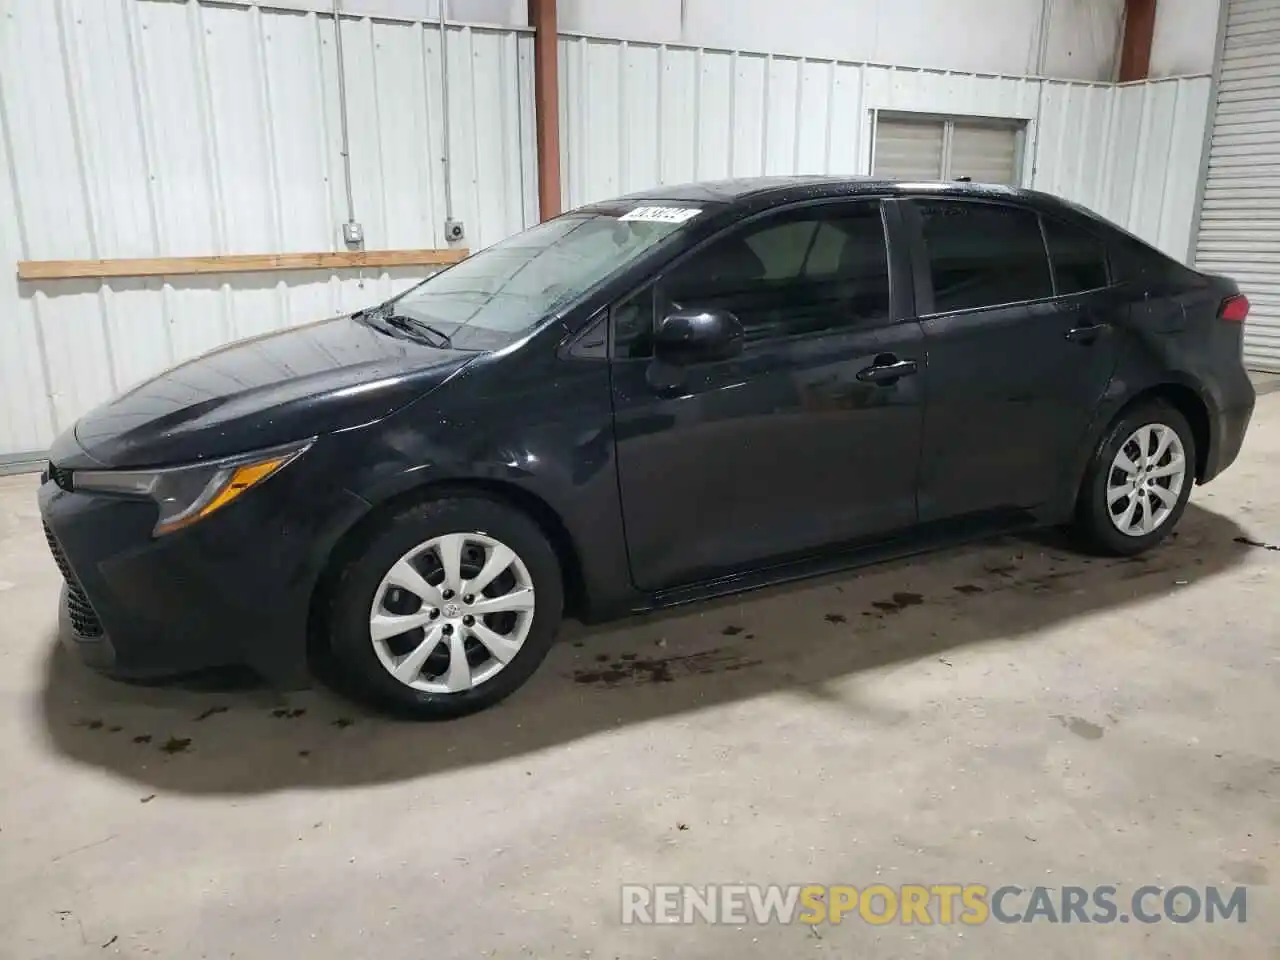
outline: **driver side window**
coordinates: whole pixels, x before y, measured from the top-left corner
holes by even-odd
[[[748,341],[813,334],[890,319],[887,252],[879,202],[861,201],[785,212],[728,233],[673,267],[656,282],[614,309],[615,357],[643,357],[651,355],[652,332],[661,318],[676,309],[723,309],[735,314],[743,325]]]

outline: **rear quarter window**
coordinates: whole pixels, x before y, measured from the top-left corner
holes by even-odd
[[[1107,251],[1104,243],[1098,237],[1078,227],[1044,215],[1042,222],[1053,268],[1057,295],[1061,296],[1100,289],[1108,285]]]

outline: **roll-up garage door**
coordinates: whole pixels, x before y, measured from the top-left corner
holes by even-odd
[[[1245,330],[1245,362],[1257,369],[1280,372],[1280,0],[1228,0],[1228,18],[1206,183],[1197,239],[1196,260],[1199,269],[1234,277],[1253,305]]]
[[[948,161],[947,179],[965,177],[974,182],[1016,185],[1019,180],[1019,130],[1015,125],[957,120],[953,122]]]
[[[917,117],[881,113],[876,118],[873,175],[908,180],[949,180],[963,178],[982,183],[1018,184],[1019,180],[1020,124],[1012,121],[939,117]]]
[[[942,176],[945,121],[934,119],[915,119],[882,116],[877,119],[875,135],[875,154],[873,172],[876,176],[908,180],[939,180]]]

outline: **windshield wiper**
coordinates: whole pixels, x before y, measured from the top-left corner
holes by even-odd
[[[357,315],[369,320],[380,321],[393,328],[412,334],[428,333],[438,339],[439,343],[430,345],[451,349],[453,345],[450,336],[437,328],[410,316],[396,312],[394,303],[389,303],[362,311]]]
[[[389,325],[399,329],[411,332],[418,331],[424,331],[438,338],[444,348],[452,349],[452,342],[450,336],[437,328],[407,315],[391,312],[382,317]]]

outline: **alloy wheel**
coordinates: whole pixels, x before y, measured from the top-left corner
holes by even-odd
[[[1151,534],[1166,522],[1176,507],[1187,476],[1187,461],[1182,443],[1175,429],[1160,423],[1150,423],[1136,429],[1119,448],[1108,472],[1106,499],[1108,513],[1115,528],[1124,535],[1138,538]]]
[[[475,532],[440,535],[416,546],[401,557],[385,575],[374,594],[369,623],[370,638],[381,665],[400,683],[428,693],[460,693],[490,680],[517,656],[532,625],[535,608],[534,586],[526,565],[509,546],[485,534]]]

